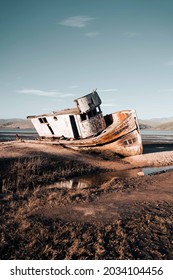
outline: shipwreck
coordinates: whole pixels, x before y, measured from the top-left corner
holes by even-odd
[[[54,111],[48,114],[33,116],[28,116],[35,128],[40,138],[53,141],[68,147],[79,150],[82,149],[88,150],[89,149],[110,150],[115,153],[124,156],[129,156],[141,154],[143,150],[141,136],[136,111],[134,110],[125,110],[109,114],[104,116],[100,106],[102,102],[96,90],[93,92],[74,100],[76,104],[75,108],[58,111]]]

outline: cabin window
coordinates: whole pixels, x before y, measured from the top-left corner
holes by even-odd
[[[93,116],[96,116],[97,114],[96,108],[94,109],[93,110]]]
[[[83,114],[80,114],[81,121],[85,121],[87,117],[86,118],[86,113],[81,113]]]
[[[54,120],[57,121],[59,119],[55,116],[54,115]]]
[[[133,140],[135,139],[131,139],[124,141],[125,146],[126,145],[129,145],[133,143],[134,141]]]
[[[96,103],[94,103],[94,100],[91,96],[90,99],[88,103],[89,107],[94,107],[92,106]]]
[[[43,122],[42,118],[39,118],[40,123],[44,123]]]
[[[136,137],[132,139],[134,141],[132,142],[137,142],[138,138]]]
[[[43,121],[45,123],[47,123],[47,120],[44,116]]]
[[[102,112],[101,111],[101,109],[99,105],[98,107],[96,107],[97,114],[98,113]]]
[[[94,101],[92,96],[91,99],[91,104],[94,104]]]
[[[48,123],[46,118],[44,116],[43,118],[39,118],[40,123]]]
[[[88,113],[88,117],[89,119],[93,117],[93,115],[92,111],[89,111]]]

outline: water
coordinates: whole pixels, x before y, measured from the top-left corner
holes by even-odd
[[[25,140],[30,139],[34,139],[38,137],[38,135],[35,129],[0,129],[0,142],[5,141],[11,141],[16,139],[16,134],[18,134],[21,138]],[[141,130],[141,134],[143,142],[147,141],[157,143],[162,143],[160,142],[169,143],[173,143],[173,131],[167,131],[145,130]]]
[[[137,172],[141,171],[139,170],[141,169],[136,169],[131,170],[127,170],[119,171],[107,172],[100,174],[90,175],[79,177],[73,178],[69,180],[65,180],[57,182],[48,186],[48,188],[52,189],[57,188],[77,189],[82,189],[94,187],[99,186],[110,181],[115,178],[122,178],[133,177],[137,176]]]
[[[147,167],[142,169],[142,170],[144,173],[144,175],[149,175],[154,174],[160,172],[165,172],[169,170],[173,170],[173,166],[171,165],[172,166],[157,167]]]
[[[69,189],[85,189],[99,186],[110,183],[110,181],[116,178],[128,178],[133,177],[144,176],[154,174],[160,172],[165,172],[169,170],[173,170],[173,164],[172,166],[154,167],[150,167],[139,169],[135,169],[119,171],[107,172],[100,174],[91,175],[74,178],[73,178],[69,180],[63,180],[50,185],[46,188],[51,189],[64,189],[62,188]]]
[[[38,135],[34,129],[0,129],[0,142],[3,142],[16,140],[16,134],[20,135],[18,136],[20,137],[24,140],[30,140],[34,139],[38,137]]]
[[[172,151],[173,149],[173,131],[167,131],[145,130],[141,130],[141,133],[143,145],[143,153],[146,154],[156,152]]]
[[[144,141],[148,141],[156,143],[164,142],[165,143],[173,143],[173,131],[159,130],[161,131],[153,130],[141,130],[141,134],[143,142]]]

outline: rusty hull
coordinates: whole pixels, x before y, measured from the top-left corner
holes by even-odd
[[[136,113],[134,110],[130,110],[126,111],[116,112],[108,116],[112,119],[112,123],[103,131],[97,136],[84,139],[76,140],[60,140],[59,142],[67,147],[79,150],[82,149],[92,149],[96,148],[102,150],[110,150],[114,152],[123,156],[129,156],[141,154],[143,151],[142,141],[139,129]],[[118,118],[119,124],[115,123]]]

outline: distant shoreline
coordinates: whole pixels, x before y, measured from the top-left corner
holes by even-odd
[[[148,130],[144,129],[146,130],[141,130],[142,139],[144,147],[144,152],[153,149],[153,151],[163,151],[167,151],[173,150],[173,131],[161,130],[154,130],[152,129]],[[16,134],[17,134],[24,140],[32,140],[36,139],[39,135],[38,134],[34,128],[9,128],[5,127],[5,128],[0,127],[0,142],[12,141],[16,140]],[[163,146],[161,148],[160,144],[161,145]]]

